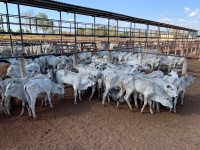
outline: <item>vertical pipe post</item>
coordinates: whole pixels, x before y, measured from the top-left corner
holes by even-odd
[[[182,75],[185,75],[187,72],[188,63],[188,59],[185,57],[183,62]]]
[[[19,20],[20,28],[21,42],[22,50],[22,54],[24,54],[24,47],[23,42],[22,27],[21,23],[20,8],[19,3],[17,4],[18,8],[18,12]],[[21,72],[21,77],[25,77],[26,75],[25,65],[25,61],[24,57],[20,57],[22,58],[19,58],[20,62]]]
[[[10,26],[9,14],[8,9],[8,5],[6,1],[6,8],[7,16],[6,14],[7,24],[7,29],[9,33],[11,31]],[[11,33],[9,37],[10,37],[11,51],[11,53],[13,53],[13,49],[12,38]]]
[[[63,54],[63,49],[62,36],[62,12],[60,10],[60,32],[61,40],[60,38],[61,42],[62,48],[62,52]]]
[[[134,28],[133,32],[134,30],[133,35],[134,39],[133,37],[134,40],[133,41],[133,49],[135,46],[135,29],[136,23],[134,23]]]
[[[184,54],[184,43],[183,39],[185,32],[186,31],[183,31],[182,40],[181,44],[182,43],[181,55],[183,56]]]
[[[158,25],[158,50],[160,53],[160,27]]]
[[[107,34],[108,38],[108,57],[109,61],[111,61],[111,57],[110,44],[110,19],[108,17],[108,36]]]
[[[119,32],[118,23],[118,19],[117,21],[117,42],[119,41],[119,37],[118,32]],[[118,44],[119,44],[120,43],[118,43]]]
[[[74,11],[74,31],[75,45],[73,57],[73,66],[75,69],[77,62],[77,41],[76,28],[76,14]]]
[[[132,34],[132,22],[130,22],[130,42],[131,44]]]
[[[176,46],[177,42],[177,30],[175,30],[175,55],[177,55],[177,50]]]
[[[94,26],[93,31],[94,29],[93,33],[94,37],[94,42],[96,40],[95,35],[95,28],[96,20],[94,15]]]
[[[147,46],[145,46],[148,53],[148,47],[147,49],[148,45],[148,37],[149,25],[147,23],[146,36],[145,34],[146,38],[145,44],[146,43],[145,45]]]

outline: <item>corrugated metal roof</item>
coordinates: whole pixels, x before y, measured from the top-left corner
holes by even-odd
[[[188,28],[172,25],[158,22],[144,19],[134,17],[117,13],[107,11],[91,8],[74,5],[66,3],[59,2],[51,0],[0,0],[0,2],[5,2],[9,3],[18,4],[27,6],[36,7],[53,10],[71,13],[75,13],[78,14],[91,16],[96,17],[107,18],[111,19],[124,21],[137,23],[146,24],[154,26],[177,29],[195,32],[199,31],[197,30],[196,30]]]

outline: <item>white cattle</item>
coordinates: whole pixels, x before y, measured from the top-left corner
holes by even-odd
[[[21,69],[19,65],[10,65],[8,69],[7,70],[7,75],[11,77],[12,78],[20,78],[21,76]],[[37,71],[35,72],[40,73],[40,68],[39,64],[35,63],[31,63],[26,66],[25,67],[27,76],[28,75],[30,75],[33,71]]]
[[[9,108],[10,102],[10,97],[16,97],[17,99],[22,101],[22,110],[20,114],[20,116],[23,115],[24,111],[25,104],[26,100],[23,88],[24,86],[28,81],[28,80],[20,84],[17,84],[12,82],[7,85],[5,93],[5,109],[8,116],[10,116],[10,112]],[[29,114],[30,116],[30,111]]]
[[[176,85],[181,87],[179,91],[179,96],[181,96],[181,105],[183,105],[184,95],[186,91],[186,88],[193,83],[196,78],[192,76],[186,75],[185,75],[180,78],[177,79],[179,80],[175,82]],[[174,99],[174,108],[173,112],[176,113],[176,109],[177,99],[178,98]],[[172,111],[172,109],[169,110]]]
[[[168,85],[164,88],[167,89],[168,93],[164,92],[167,90],[163,90],[159,84],[161,83],[158,83],[153,80],[148,79],[144,78],[136,78],[132,77],[132,78],[122,80],[121,85],[121,90],[118,96],[118,97],[122,96],[125,91],[126,91],[126,95],[124,97],[126,101],[129,101],[130,96],[133,91],[134,91],[134,97],[136,108],[137,106],[137,93],[142,93],[144,97],[144,103],[140,113],[142,113],[144,109],[147,104],[148,100],[149,100],[151,114],[153,114],[153,111],[151,105],[151,101],[154,101],[159,102],[163,105],[172,108],[172,101],[171,96],[167,95],[170,94],[172,94],[172,96],[174,92],[172,88]],[[132,107],[130,104],[130,108],[132,111]]]
[[[100,85],[99,84],[103,83],[102,82],[101,79],[102,81],[101,76],[101,71],[95,68],[89,67],[87,67],[83,65],[80,64],[76,66],[76,68],[78,71],[80,73],[84,75],[90,75],[94,78],[94,82],[97,83],[98,83],[98,84],[99,86],[97,86],[99,94],[100,96],[100,89],[99,89]],[[96,84],[93,86],[92,87],[92,93],[89,99],[90,100],[91,100],[95,92],[96,86]]]
[[[164,65],[168,66],[168,74],[171,70],[171,69],[175,67],[177,63],[177,61],[178,61],[176,57],[172,57],[172,56],[165,57],[163,56],[160,61],[159,64],[158,68],[160,71],[161,66]],[[180,65],[180,62],[179,63]]]
[[[35,109],[35,107],[36,99],[39,93],[46,93],[49,103],[51,108],[53,108],[53,106],[51,102],[51,98],[50,95],[51,93],[64,94],[64,86],[62,85],[57,84],[52,82],[50,79],[46,78],[44,79],[39,79],[31,80],[26,84],[24,86],[24,90],[25,96],[32,113],[33,117],[36,118]]]
[[[95,55],[93,56],[92,57],[92,62],[103,63],[108,63],[109,61],[108,56],[104,55],[106,56],[103,56],[103,58],[99,58],[99,57]]]
[[[75,99],[74,103],[77,104],[76,95],[77,97],[77,91],[79,91],[79,100],[82,100],[80,95],[81,90],[85,90],[89,87],[93,86],[95,83],[93,77],[89,75],[83,75],[79,73],[75,73],[67,70],[58,70],[56,73],[56,79],[58,84],[67,84],[73,86],[74,90],[74,95]]]
[[[148,57],[146,57],[146,58],[142,60],[142,63],[147,66],[148,65],[150,65],[152,70],[156,68],[156,66],[157,68],[161,59],[161,57],[153,55],[152,57],[152,55],[148,55]]]

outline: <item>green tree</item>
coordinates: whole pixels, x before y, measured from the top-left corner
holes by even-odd
[[[85,33],[85,29],[81,27],[80,26],[77,30],[77,34],[80,35],[84,35]]]
[[[15,31],[17,32],[15,33],[20,33],[20,29]],[[24,33],[24,29],[22,29],[22,33]],[[11,28],[11,30],[12,30],[12,29]]]
[[[49,28],[52,28],[53,24],[54,24],[53,21],[48,20],[48,16],[44,13],[38,13],[38,15],[36,17],[40,18],[38,19],[37,20],[37,24],[38,28],[42,30],[44,34],[45,33],[46,33]],[[36,20],[34,20],[34,24],[36,24]]]
[[[22,12],[22,16],[21,14],[22,18],[22,22],[24,25],[23,26],[27,29],[29,29],[29,32],[32,33],[32,29],[35,27],[34,24],[34,18],[35,14],[34,10],[30,9],[32,10],[25,11],[27,12]]]

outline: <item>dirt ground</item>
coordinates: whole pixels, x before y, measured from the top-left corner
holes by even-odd
[[[193,75],[198,79],[186,90],[184,106],[180,106],[180,100],[178,101],[177,110],[177,114],[169,113],[167,109],[162,108],[160,114],[156,113],[151,115],[147,106],[143,115],[135,108],[131,112],[126,104],[122,104],[120,109],[116,109],[116,103],[112,102],[104,107],[101,106],[101,100],[99,100],[95,97],[92,101],[88,101],[89,96],[85,96],[83,102],[78,102],[78,106],[73,105],[73,98],[68,96],[69,90],[63,101],[58,101],[55,96],[53,100],[54,109],[53,110],[48,107],[40,107],[40,103],[38,100],[36,108],[37,119],[28,118],[27,109],[23,117],[19,117],[21,107],[12,111],[14,117],[10,118],[0,114],[0,149],[4,150],[9,149],[15,150],[22,149],[36,149],[49,150],[53,149],[62,150],[116,150],[118,149],[123,150],[128,149],[130,150],[153,149],[188,150],[200,150],[200,95],[199,91],[200,79],[200,61],[196,60],[189,60],[189,65],[188,74]]]

